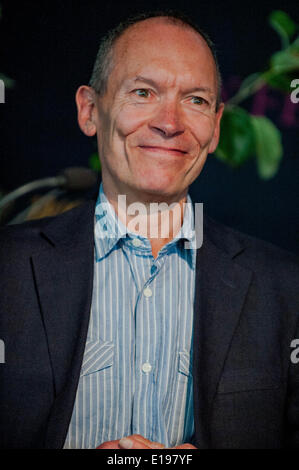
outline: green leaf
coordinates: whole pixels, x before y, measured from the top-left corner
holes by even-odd
[[[279,10],[275,10],[270,14],[269,18],[269,22],[272,27],[279,35],[281,39],[283,47],[287,47],[290,39],[296,30],[296,26],[295,22],[291,19],[289,15],[283,11]]]
[[[214,154],[221,160],[233,167],[238,167],[248,160],[253,153],[254,149],[254,136],[249,113],[240,107],[235,106],[227,107],[224,111],[221,122],[221,128],[220,141]]]
[[[299,44],[296,40],[293,44],[286,49],[273,54],[270,60],[270,64],[271,68],[270,67],[269,73],[282,73],[291,71],[295,70],[299,70]]]
[[[273,54],[270,60],[270,69],[263,73],[263,78],[267,84],[274,88],[276,88],[289,93],[290,89],[290,84],[292,80],[298,76],[299,70],[299,36],[287,49],[277,52]]]
[[[274,73],[268,74],[265,80],[269,86],[270,85],[273,88],[280,90],[286,93],[290,93],[290,85],[293,79],[297,78],[298,72],[294,71],[286,73]]]
[[[228,103],[232,105],[235,105],[242,101],[252,94],[256,93],[258,89],[262,87],[265,83],[263,76],[261,73],[254,73],[245,78],[241,84],[239,89],[235,95],[229,99]]]
[[[273,123],[268,118],[259,116],[251,116],[252,126],[254,131],[258,173],[261,178],[266,179],[272,178],[277,173],[281,159],[283,154],[283,150],[281,142],[281,135],[279,131]]]
[[[100,172],[101,168],[101,165],[98,153],[96,152],[89,157],[89,167],[95,171]]]

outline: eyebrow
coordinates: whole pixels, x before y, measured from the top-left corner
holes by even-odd
[[[211,88],[207,87],[203,86],[205,87],[194,87],[188,90],[187,93],[202,92],[208,93],[214,97],[216,97],[216,95]],[[134,82],[140,81],[146,83],[150,85],[150,86],[157,87],[157,83],[153,80],[149,78],[141,76],[136,76],[134,80]]]
[[[146,83],[147,83],[151,86],[156,87],[157,85],[157,83],[153,80],[152,79],[141,76],[136,76],[134,80],[134,82],[140,81]]]

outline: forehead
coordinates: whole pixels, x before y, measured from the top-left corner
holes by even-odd
[[[188,82],[188,85],[201,86],[210,86],[216,90],[216,69],[214,59],[208,46],[200,34],[188,27],[178,24],[174,24],[162,18],[153,18],[138,23],[130,27],[117,41],[114,50],[114,79],[121,82],[137,75],[153,75],[162,80],[166,80],[169,84],[174,83]]]

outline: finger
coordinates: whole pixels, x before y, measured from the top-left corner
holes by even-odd
[[[164,448],[166,447],[162,444],[154,441],[151,441],[145,438],[142,435],[136,434],[128,437],[133,437],[137,440],[135,441],[148,446],[150,447],[148,448],[152,448],[156,449],[160,448]]]
[[[107,441],[103,443],[95,449],[120,449],[119,445],[119,440],[116,440],[112,441]]]
[[[166,446],[160,443],[154,442],[152,440],[151,444],[151,448],[156,449],[164,449],[165,447]]]
[[[124,449],[149,449],[151,448],[149,444],[139,440],[135,439],[132,437],[124,437],[126,438],[122,438],[119,442],[119,448]]]
[[[164,448],[164,445],[159,443],[153,442],[147,439],[140,435],[136,434],[121,439],[119,442],[119,447],[123,449],[143,449],[160,448]]]

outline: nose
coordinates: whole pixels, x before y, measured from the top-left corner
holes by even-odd
[[[174,137],[179,135],[183,133],[185,129],[181,110],[179,108],[179,104],[174,101],[168,101],[160,104],[149,124],[152,130],[156,132],[165,137]]]

